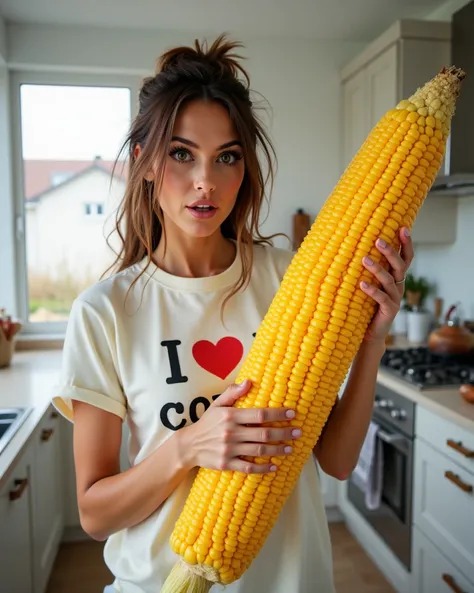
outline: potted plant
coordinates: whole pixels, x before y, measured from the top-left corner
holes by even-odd
[[[404,298],[405,302],[404,309],[406,311],[407,337],[408,341],[418,343],[425,342],[428,337],[431,325],[432,317],[430,312],[425,307],[426,299],[431,292],[432,288],[428,281],[423,276],[417,277],[412,273],[408,273],[406,277]]]

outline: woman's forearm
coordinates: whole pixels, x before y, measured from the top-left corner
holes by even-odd
[[[103,541],[116,532],[138,524],[147,518],[161,506],[193,467],[193,461],[189,458],[185,441],[185,428],[174,434],[155,451],[135,466],[123,472],[103,478],[91,485],[79,500],[81,523],[85,531],[95,539]]]
[[[314,451],[320,465],[324,472],[341,480],[347,479],[356,465],[372,416],[377,374],[381,358],[385,350],[385,342],[363,342],[354,360],[345,390],[341,398],[337,402],[333,410]]]

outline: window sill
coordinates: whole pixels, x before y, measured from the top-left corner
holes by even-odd
[[[64,340],[64,335],[58,334],[51,335],[45,334],[39,334],[21,335],[21,332],[15,343],[15,350],[19,351],[38,350],[60,350],[63,348]]]

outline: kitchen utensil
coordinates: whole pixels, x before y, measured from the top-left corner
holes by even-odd
[[[444,354],[463,355],[468,353],[474,349],[474,334],[470,332],[467,328],[460,325],[459,318],[452,316],[457,308],[457,305],[452,305],[448,310],[445,317],[444,324],[430,333],[428,339],[428,348],[433,352],[440,354]]]
[[[438,297],[434,299],[434,328],[432,329],[436,329],[440,327],[440,320],[442,312],[443,304],[443,299]]]

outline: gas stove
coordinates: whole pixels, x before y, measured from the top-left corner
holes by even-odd
[[[387,349],[381,361],[381,368],[386,371],[420,389],[445,388],[458,386],[464,383],[474,382],[474,355],[461,357],[437,355],[433,353],[426,347],[415,347],[405,349],[399,348]]]

